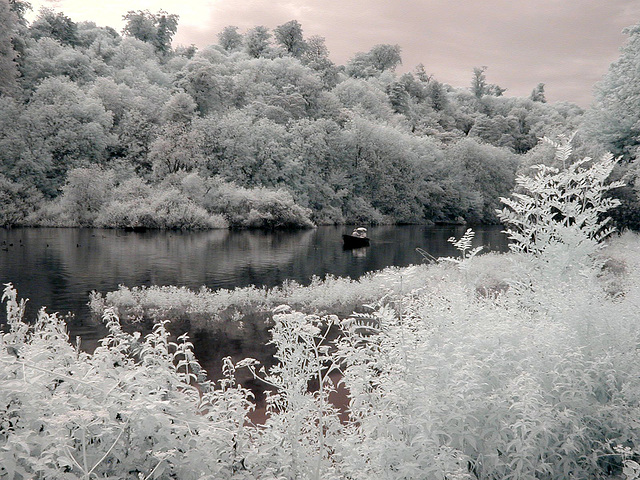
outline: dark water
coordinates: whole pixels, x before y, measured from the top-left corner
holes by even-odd
[[[322,277],[328,274],[356,278],[367,272],[390,266],[404,266],[421,262],[423,257],[415,251],[418,246],[434,256],[454,255],[456,251],[447,240],[451,235],[462,236],[466,227],[382,226],[368,229],[373,244],[366,249],[343,250],[341,234],[350,232],[352,228],[331,226],[302,231],[280,231],[274,232],[217,230],[201,232],[175,232],[153,231],[140,233],[98,229],[0,229],[0,283],[12,282],[21,298],[29,298],[28,316],[33,316],[42,305],[50,312],[75,313],[69,327],[77,334],[91,334],[82,330],[89,316],[88,295],[93,290],[103,293],[116,290],[120,284],[128,286],[174,285],[198,288],[203,285],[213,289],[241,287],[253,284],[257,286],[276,286],[288,279],[307,285],[313,275]],[[489,250],[506,251],[506,239],[498,226],[476,228],[475,243]],[[0,310],[0,322],[7,321],[4,304]]]

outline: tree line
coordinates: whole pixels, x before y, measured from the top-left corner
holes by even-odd
[[[488,83],[486,66],[472,71],[470,87],[454,87],[439,81],[421,64],[408,74],[395,72],[402,61],[400,46],[381,44],[354,55],[344,66],[331,61],[323,36],[304,36],[302,25],[294,20],[271,29],[260,25],[241,33],[235,26],[224,27],[213,44],[204,48],[171,46],[180,18],[166,12],[130,11],[123,15],[125,26],[122,32],[90,22],[75,22],[61,12],[43,8],[31,24],[24,18],[30,4],[19,0],[0,1],[0,86],[0,225],[144,226],[157,228],[268,227],[353,223],[495,222],[499,198],[512,191],[517,173],[534,163],[553,162],[553,149],[538,145],[539,137],[565,135],[596,123],[596,115],[568,102],[546,103],[543,83],[535,85],[529,97],[507,97],[503,87]],[[609,147],[602,137],[583,143],[586,149]]]

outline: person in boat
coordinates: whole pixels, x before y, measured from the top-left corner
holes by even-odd
[[[368,237],[367,236],[367,229],[363,227],[359,227],[354,230],[351,235],[355,237],[364,238]]]

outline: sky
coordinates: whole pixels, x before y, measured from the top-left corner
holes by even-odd
[[[593,87],[607,71],[610,64],[618,58],[620,47],[626,43],[625,27],[640,23],[640,0],[239,0],[30,0],[34,9],[31,20],[42,5],[62,12],[77,22],[86,20],[121,30],[123,26],[122,17],[128,10],[148,10],[154,13],[161,9],[181,17],[173,45],[196,45],[200,48],[217,43],[217,35],[225,26],[235,25],[243,32],[257,25],[263,25],[271,29],[293,19],[301,23],[305,37],[316,35],[325,37],[331,59],[338,64],[345,64],[356,52],[365,52],[377,44],[399,44],[402,50],[403,63],[398,72],[412,71],[420,63],[438,80],[457,87],[469,87],[474,67],[486,66],[487,81],[507,89],[505,96],[528,96],[538,83],[544,83],[547,101],[570,101],[587,108],[592,100]]]

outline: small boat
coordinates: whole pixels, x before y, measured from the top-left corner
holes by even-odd
[[[342,235],[344,246],[346,248],[358,248],[368,246],[370,245],[370,239],[367,237],[362,237],[345,234]]]

